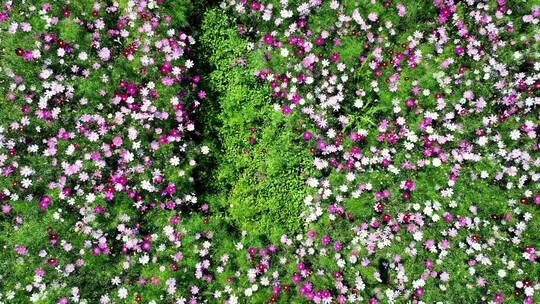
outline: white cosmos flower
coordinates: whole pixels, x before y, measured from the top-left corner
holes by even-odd
[[[123,287],[118,290],[118,297],[122,299],[125,299],[127,297],[128,293],[127,289]]]

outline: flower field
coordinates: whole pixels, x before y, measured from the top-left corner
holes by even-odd
[[[540,303],[540,0],[303,0],[46,0],[0,0],[0,303],[152,304],[241,303]]]

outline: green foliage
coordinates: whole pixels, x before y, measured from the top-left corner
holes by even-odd
[[[208,85],[214,89],[217,119],[211,120],[208,128],[218,129],[218,137],[216,141],[220,147],[220,151],[212,182],[214,193],[209,199],[217,201],[226,214],[226,219],[239,228],[258,235],[264,235],[275,241],[284,233],[298,232],[302,230],[301,209],[307,189],[304,183],[307,173],[303,170],[311,170],[310,155],[300,141],[302,134],[291,130],[295,129],[294,123],[299,119],[293,115],[285,116],[274,111],[269,89],[257,83],[253,76],[254,68],[248,60],[242,56],[246,51],[246,40],[240,36],[231,19],[225,13],[213,8],[204,15],[202,29],[203,33],[200,42],[200,47],[210,51],[205,52],[212,67],[212,71],[208,76]],[[249,137],[255,138],[255,143],[250,143]],[[241,64],[240,60],[247,60],[246,64]]]

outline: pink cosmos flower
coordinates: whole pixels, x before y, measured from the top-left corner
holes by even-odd
[[[98,52],[98,56],[99,56],[101,60],[106,61],[110,60],[111,53],[109,49],[107,48],[103,48]]]

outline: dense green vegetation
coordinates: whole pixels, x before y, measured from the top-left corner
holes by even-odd
[[[253,76],[253,61],[245,55],[247,40],[240,36],[232,18],[228,17],[223,11],[216,8],[205,13],[202,22],[202,34],[199,47],[203,50],[212,50],[199,53],[204,55],[211,66],[211,72],[207,76],[207,85],[213,90],[211,94],[213,105],[203,114],[203,127],[207,132],[204,137],[214,139],[214,144],[218,149],[209,168],[211,175],[208,184],[208,200],[223,211],[224,219],[239,229],[246,230],[251,234],[262,235],[276,242],[283,233],[297,233],[302,231],[302,221],[299,217],[302,209],[302,202],[306,195],[305,179],[313,173],[310,163],[312,157],[301,141],[302,123],[297,114],[286,116],[274,111],[268,88],[263,86]]]

